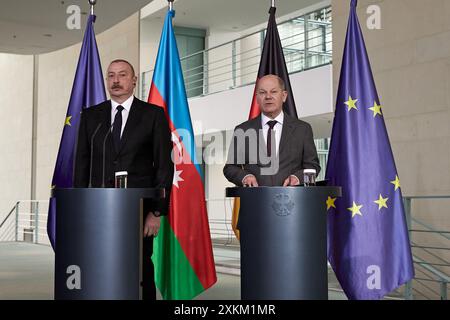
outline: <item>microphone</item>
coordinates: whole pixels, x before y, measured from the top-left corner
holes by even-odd
[[[93,158],[94,144],[93,146],[94,139],[97,133],[102,125],[102,123],[99,123],[94,132],[91,138],[91,146],[90,161],[90,165],[89,170],[90,174],[89,179],[89,188],[92,188],[92,180]]]
[[[105,188],[105,175],[106,157],[106,143],[107,139],[111,133],[111,130],[114,124],[114,121],[109,128],[107,133],[103,141],[103,160],[102,169],[103,173],[102,178],[102,188]]]

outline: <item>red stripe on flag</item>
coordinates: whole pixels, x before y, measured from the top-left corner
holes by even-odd
[[[261,111],[260,110],[259,104],[257,103],[256,96],[256,92],[257,84],[259,80],[259,77],[256,81],[251,107],[249,115],[249,120],[253,119],[260,115]]]
[[[202,254],[212,249],[210,236],[209,223],[207,217],[206,204],[204,191],[204,187],[199,174],[191,158],[179,136],[173,123],[168,115],[168,110],[165,102],[155,85],[152,82],[148,102],[159,106],[163,108],[171,131],[181,146],[182,150],[178,150],[177,144],[174,144],[174,155],[175,169],[183,180],[178,182],[179,187],[172,185],[168,220],[177,239],[199,280],[205,289],[209,287],[217,281],[216,277],[213,254],[206,255]],[[196,231],[200,228],[201,232]]]

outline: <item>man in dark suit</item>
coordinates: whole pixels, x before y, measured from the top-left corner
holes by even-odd
[[[313,138],[312,127],[307,123],[292,117],[283,112],[282,108],[288,94],[282,79],[275,75],[266,75],[257,82],[256,97],[262,113],[260,116],[245,122],[236,127],[228,155],[228,159],[223,171],[226,178],[237,186],[248,186],[252,187],[263,186],[294,186],[303,183],[303,169],[315,169],[318,175],[320,168],[319,161]]]
[[[137,79],[132,65],[124,60],[115,60],[108,66],[107,77],[107,86],[111,99],[90,108],[83,110],[79,127],[75,161],[74,178],[74,187],[88,187],[90,179],[93,187],[114,187],[115,172],[128,171],[128,188],[166,188],[166,198],[161,201],[144,201],[143,277],[143,299],[156,300],[153,266],[151,259],[153,244],[153,237],[157,235],[160,225],[160,215],[167,214],[174,167],[171,157],[172,144],[170,131],[163,109],[157,106],[149,104],[138,99],[133,95]]]

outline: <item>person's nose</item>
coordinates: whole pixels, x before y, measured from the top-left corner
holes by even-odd
[[[113,84],[118,84],[119,82],[119,77],[116,75],[115,75],[112,80],[113,80]]]

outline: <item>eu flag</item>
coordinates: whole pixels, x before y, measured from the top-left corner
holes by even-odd
[[[336,199],[329,197],[327,202],[328,216],[328,259],[344,291],[349,299],[380,299],[414,277],[412,258],[402,199],[401,187],[383,116],[383,108],[377,93],[362,33],[356,12],[357,0],[352,0],[338,91],[326,177],[331,185],[342,186],[342,198]]]
[[[91,106],[96,105],[106,100],[106,97],[101,65],[93,25],[95,21],[95,15],[90,15],[88,19],[72,90],[59,149],[52,182],[52,188],[71,188],[73,183],[73,172],[75,145],[80,117],[82,109]],[[56,207],[55,198],[50,198],[47,226],[47,232],[53,248],[55,248],[56,214]]]

